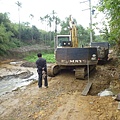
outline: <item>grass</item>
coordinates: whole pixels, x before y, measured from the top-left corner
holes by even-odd
[[[41,53],[43,54],[42,57],[42,58],[46,59],[47,63],[55,63],[55,58],[53,53]],[[29,55],[24,58],[26,60],[29,62],[35,62],[38,58],[36,54],[33,53]]]

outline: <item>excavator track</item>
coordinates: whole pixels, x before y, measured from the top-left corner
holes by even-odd
[[[59,73],[60,69],[59,65],[53,64],[55,65],[51,65],[47,67],[47,75],[51,77],[53,77],[57,74]]]
[[[75,78],[78,79],[85,79],[85,67],[79,67],[75,69]]]
[[[96,65],[90,65],[89,68],[89,70],[87,66],[81,67],[76,68],[75,71],[75,78],[78,79],[86,79],[84,78],[94,70],[96,69]]]

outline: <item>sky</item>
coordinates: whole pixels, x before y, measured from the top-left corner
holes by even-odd
[[[18,7],[15,3],[18,1],[22,3],[22,8],[20,10],[20,21],[23,22],[30,22],[32,26],[33,25],[34,25],[38,28],[39,28],[43,27],[43,29],[45,29],[44,26],[40,21],[40,17],[43,17],[48,14],[51,14],[53,10],[55,11],[57,16],[62,20],[65,20],[65,17],[69,17],[69,15],[73,15],[71,16],[76,19],[78,24],[81,24],[84,28],[89,27],[90,19],[89,2],[89,0],[0,0],[0,12],[5,13],[3,12],[7,12],[11,13],[9,14],[10,20],[13,22],[17,22],[18,24],[19,20]],[[93,23],[97,21],[99,22],[103,19],[101,15],[100,17],[96,19],[95,20],[94,15],[92,19]],[[98,0],[91,0],[92,6],[96,5]],[[33,16],[35,17],[31,20],[29,16],[31,14],[35,15]],[[84,1],[88,1],[84,3],[79,3]],[[84,10],[87,9],[89,10]]]

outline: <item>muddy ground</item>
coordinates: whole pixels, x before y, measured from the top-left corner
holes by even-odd
[[[5,95],[0,96],[0,120],[120,120],[120,111],[118,108],[118,101],[114,100],[115,96],[114,95],[118,94],[120,91],[120,78],[119,80],[120,67],[118,59],[115,57],[105,65],[97,65],[96,70],[90,77],[90,80],[94,80],[91,88],[89,92],[86,96],[81,95],[81,94],[85,87],[88,81],[87,79],[85,80],[79,80],[74,78],[74,73],[70,71],[63,71],[58,75],[55,77],[48,77],[49,87],[50,88],[44,89],[46,88],[39,89],[37,85],[37,80],[35,81],[31,84],[26,87],[22,87],[12,92],[4,94]],[[2,75],[4,69],[1,69],[1,68],[5,68],[7,71],[7,68],[11,69],[28,69],[24,67],[19,65],[19,66],[13,64],[9,65],[9,61],[0,63],[0,71],[1,75]],[[111,90],[114,94],[113,96],[98,96],[98,92],[99,93],[104,90],[107,89]],[[31,67],[29,66],[29,70],[36,71],[36,68]]]

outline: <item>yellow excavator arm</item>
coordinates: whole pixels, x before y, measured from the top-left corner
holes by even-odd
[[[75,23],[72,21],[71,16],[70,14],[70,23],[69,21],[70,27],[70,32],[72,44],[72,47],[76,47],[74,48],[78,47],[78,42],[77,29]]]

